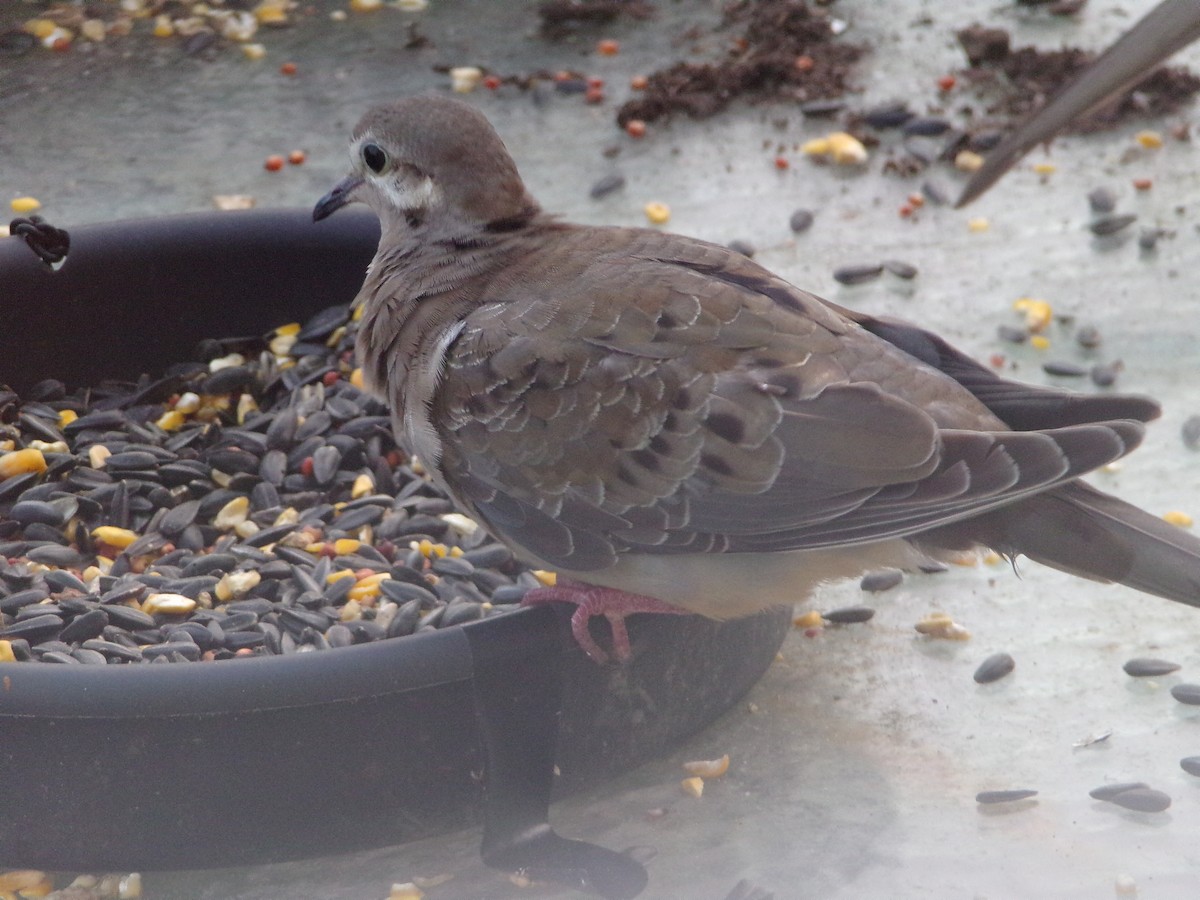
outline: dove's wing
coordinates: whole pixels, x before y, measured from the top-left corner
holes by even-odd
[[[551,565],[579,572],[606,568],[624,553],[742,552],[822,548],[907,536],[1035,494],[1118,457],[1140,442],[1140,423],[1119,421],[1029,432],[1010,432],[1002,420],[1018,396],[987,372],[952,354],[942,367],[900,348],[924,333],[892,323],[856,321],[726,249],[657,232],[550,226],[536,252],[506,268],[502,280],[489,285],[451,345],[429,416],[443,444],[440,466],[447,483],[492,529]],[[997,398],[1000,416],[941,368],[957,366],[977,380],[976,392]],[[544,290],[546,272],[553,272],[554,291]]]

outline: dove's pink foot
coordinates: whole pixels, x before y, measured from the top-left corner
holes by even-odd
[[[601,615],[608,619],[612,631],[613,653],[619,662],[625,662],[630,657],[630,644],[624,618],[633,613],[688,614],[687,610],[678,608],[651,597],[559,578],[555,586],[533,589],[526,594],[522,601],[523,607],[552,602],[569,602],[577,605],[571,621],[573,635],[584,652],[597,663],[606,663],[609,657],[597,644],[589,632],[588,625],[590,617]]]

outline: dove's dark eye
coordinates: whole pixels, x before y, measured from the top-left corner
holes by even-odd
[[[367,143],[361,149],[361,154],[364,162],[374,173],[378,174],[382,172],[386,165],[387,161],[386,153],[377,144],[371,143]]]

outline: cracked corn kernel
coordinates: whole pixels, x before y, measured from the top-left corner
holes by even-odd
[[[215,586],[214,593],[217,600],[223,603],[243,598],[255,587],[261,582],[260,572],[252,571],[237,571],[226,573]]]
[[[1184,528],[1191,528],[1194,523],[1193,517],[1185,512],[1174,510],[1164,513],[1162,517],[1165,522]]]
[[[962,626],[957,623],[948,615],[944,613],[934,613],[917,623],[914,627],[918,633],[934,638],[949,640],[968,640],[970,636],[969,632]]]
[[[954,162],[954,166],[961,171],[968,172],[976,172],[981,168],[984,162],[983,156],[973,151],[968,150],[964,150],[955,155]]]
[[[375,487],[374,480],[371,475],[363,473],[356,477],[351,490],[351,495],[352,499],[359,499],[365,496],[369,496],[374,491]]]
[[[185,415],[177,410],[168,410],[155,421],[155,425],[164,431],[176,431],[183,427],[186,421]]]
[[[856,138],[846,132],[834,132],[824,137],[811,140],[801,145],[801,152],[810,156],[824,156],[839,165],[856,165],[866,161],[868,155],[865,146]]]
[[[392,884],[388,895],[387,900],[421,900],[425,897],[425,893],[411,881],[407,883],[396,883]]]
[[[652,224],[664,224],[669,221],[671,213],[668,205],[660,202],[650,202],[645,204],[644,209],[644,213],[648,221]]]
[[[33,212],[41,208],[42,204],[35,198],[28,196],[21,196],[13,199],[10,204],[12,211],[18,215],[22,215]]]
[[[43,452],[32,448],[20,449],[0,455],[0,481],[16,475],[31,473],[42,473],[48,468]]]
[[[697,799],[701,799],[704,788],[704,782],[702,778],[698,777],[691,777],[681,780],[680,785],[681,790],[686,794]]]
[[[454,67],[449,70],[452,90],[457,93],[470,93],[478,86],[483,76],[482,70],[474,66],[466,66],[462,67]]]
[[[725,754],[719,759],[690,761],[683,763],[683,768],[690,775],[705,778],[717,778],[726,774],[730,764],[729,754]]]
[[[165,593],[149,594],[141,604],[142,611],[148,614],[183,615],[190,613],[196,608],[198,601],[180,594],[163,592]]]
[[[803,614],[794,618],[793,623],[794,627],[801,628],[807,628],[818,627],[822,625],[822,618],[820,613],[815,610],[809,610]]]
[[[1145,130],[1137,133],[1135,137],[1136,141],[1143,147],[1149,149],[1160,149],[1163,145],[1163,140],[1160,132],[1149,130]]]
[[[136,872],[132,872],[122,877],[118,884],[118,900],[137,900],[142,897],[142,879],[140,873]]]
[[[38,870],[13,870],[0,873],[0,891],[9,896],[24,898],[44,897],[53,890],[53,883],[51,878],[43,872]]]
[[[239,524],[247,520],[249,509],[249,498],[245,496],[239,496],[226,503],[212,520],[212,525],[221,530],[231,530]]]
[[[1043,331],[1050,325],[1053,315],[1051,304],[1045,300],[1023,297],[1015,301],[1013,305],[1014,310],[1024,315],[1025,324],[1029,331],[1037,333]]]
[[[91,531],[91,536],[101,542],[117,549],[124,549],[133,543],[139,537],[134,531],[114,526],[99,526]]]

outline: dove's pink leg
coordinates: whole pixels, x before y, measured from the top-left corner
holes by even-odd
[[[601,615],[608,619],[612,632],[614,656],[622,663],[630,657],[630,645],[624,618],[632,613],[687,614],[687,610],[678,608],[651,597],[559,578],[555,586],[533,589],[526,594],[522,601],[523,607],[551,602],[568,602],[578,605],[571,619],[573,635],[583,651],[597,663],[606,663],[609,656],[594,642],[587,624],[592,616]]]

